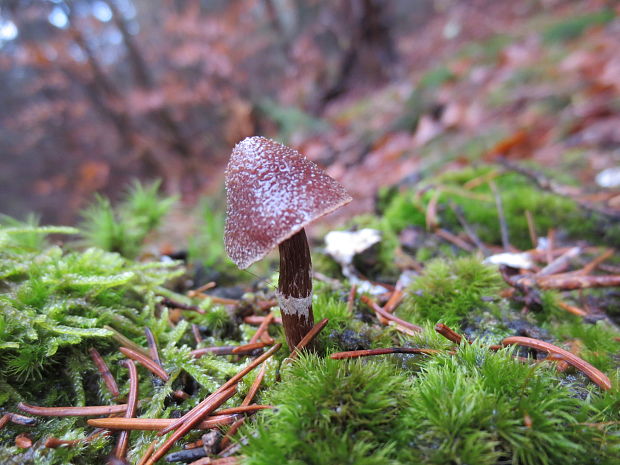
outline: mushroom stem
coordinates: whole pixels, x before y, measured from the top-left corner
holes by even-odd
[[[280,261],[280,274],[277,295],[282,314],[282,320],[286,338],[289,348],[291,352],[314,325],[312,304],[311,257],[304,228],[279,245]]]

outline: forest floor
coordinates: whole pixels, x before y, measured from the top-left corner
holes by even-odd
[[[4,221],[0,235],[0,462],[24,464],[102,463],[125,463],[182,462],[200,464],[346,463],[355,464],[616,464],[620,454],[620,259],[615,248],[620,241],[620,181],[611,169],[620,163],[620,21],[612,9],[532,19],[530,24],[467,43],[447,52],[424,73],[373,91],[360,91],[331,104],[321,119],[280,108],[279,133],[344,184],[356,200],[314,230],[311,241],[314,269],[315,350],[291,354],[285,341],[274,291],[278,268],[272,256],[242,273],[226,258],[223,246],[223,211],[217,199],[206,199],[191,210],[157,194],[157,186],[135,185],[115,207],[103,198],[86,210],[79,228],[38,226],[35,222]],[[155,431],[197,407],[210,424],[191,424],[187,416],[170,435],[157,436]],[[346,219],[340,237],[356,252],[345,256],[326,225]],[[87,406],[100,406],[98,410],[74,411]],[[293,116],[301,125],[287,126]]]

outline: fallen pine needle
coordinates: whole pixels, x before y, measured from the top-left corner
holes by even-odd
[[[516,344],[544,351],[548,353],[560,355],[565,361],[581,371],[600,387],[605,390],[611,389],[611,383],[608,377],[603,373],[579,357],[559,347],[537,339],[518,336],[506,337],[502,342],[503,346]]]

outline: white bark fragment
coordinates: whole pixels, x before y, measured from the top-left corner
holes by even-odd
[[[281,311],[286,314],[291,316],[296,315],[307,320],[309,317],[309,309],[312,303],[312,292],[309,296],[301,298],[292,297],[286,297],[277,292],[277,298]]]

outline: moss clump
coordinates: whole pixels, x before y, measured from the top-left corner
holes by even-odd
[[[388,363],[364,363],[360,361],[345,362],[305,355],[283,374],[283,382],[269,394],[268,401],[278,405],[278,411],[264,419],[258,427],[256,434],[244,449],[247,464],[272,464],[276,463],[315,464],[339,463],[344,464],[376,464],[395,463],[399,453],[395,447],[393,434],[404,427],[400,413],[408,401],[411,391],[411,382]]]
[[[597,413],[609,421],[617,420],[618,414],[595,409],[588,402],[575,397],[569,388],[560,386],[553,371],[521,363],[510,356],[510,350],[492,354],[486,347],[462,345],[455,356],[444,355],[433,358],[426,364],[413,386],[412,408],[407,412],[407,420],[413,431],[414,442],[410,443],[412,459],[410,463],[438,464],[457,463],[495,464],[500,463],[523,464],[561,464],[614,463],[613,448],[603,450],[599,448],[599,443],[618,443],[618,437],[582,423]]]
[[[160,183],[156,182],[144,187],[137,181],[129,188],[122,201],[116,208],[112,207],[108,199],[98,196],[93,204],[82,213],[83,219],[81,226],[87,244],[98,247],[106,251],[117,252],[128,258],[135,258],[140,252],[144,241],[148,234],[157,228],[176,200],[174,197],[161,197],[158,193]]]
[[[501,244],[501,237],[498,214],[493,193],[487,182],[473,188],[468,188],[467,183],[473,180],[493,177],[492,168],[483,168],[468,168],[458,171],[447,173],[423,184],[413,191],[408,190],[391,195],[383,199],[383,229],[391,231],[392,235],[401,231],[408,226],[426,227],[426,214],[430,200],[437,197],[437,213],[440,226],[455,232],[462,231],[462,226],[453,209],[460,208],[465,219],[473,228],[482,241],[491,244]],[[503,204],[504,214],[512,244],[522,249],[526,249],[532,246],[529,239],[526,212],[530,212],[534,219],[537,231],[540,235],[544,235],[549,229],[561,227],[570,235],[583,239],[586,237],[596,243],[612,243],[620,234],[620,227],[613,224],[599,214],[582,210],[572,200],[539,190],[521,175],[513,173],[496,174],[494,179]]]
[[[464,257],[448,261],[440,258],[428,263],[424,273],[411,284],[408,290],[408,296],[398,310],[399,315],[414,322],[419,323],[428,320],[433,323],[440,321],[449,324],[458,323],[466,317],[471,317],[474,312],[478,315],[493,308],[495,303],[487,301],[496,295],[501,286],[501,277],[495,268],[483,264],[475,257]]]
[[[391,361],[401,356],[378,357],[372,360],[338,361],[305,355],[284,373],[283,381],[267,394],[267,401],[278,406],[278,410],[263,416],[244,449],[245,464],[254,465],[277,463],[310,464],[341,463],[354,464],[405,463],[436,464],[455,463],[498,464],[613,464],[620,444],[618,428],[617,394],[593,395],[589,400],[575,395],[570,384],[563,385],[551,369],[522,363],[513,357],[510,348],[494,353],[475,343],[461,346],[455,354],[446,353],[432,357],[423,357],[413,372],[399,371]],[[593,419],[601,423],[603,427],[586,423]]]

